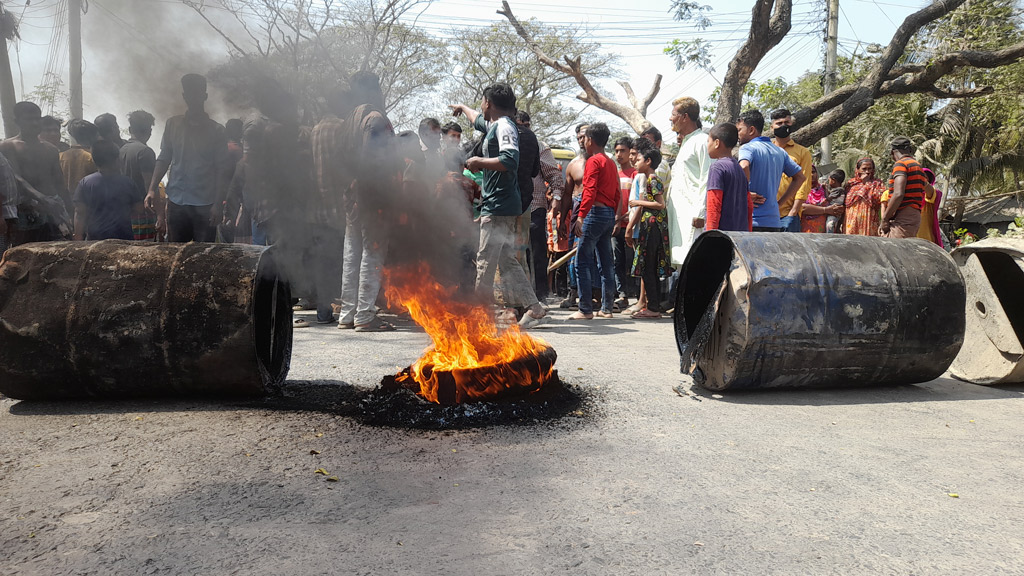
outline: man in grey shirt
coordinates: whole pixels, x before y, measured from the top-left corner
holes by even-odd
[[[227,146],[223,126],[211,119],[203,109],[207,97],[205,77],[197,74],[186,74],[181,80],[187,110],[185,114],[170,118],[166,124],[153,176],[145,202],[147,210],[155,210],[158,203],[158,184],[169,171],[168,183],[166,187],[168,242],[214,242],[216,233],[216,227],[222,219],[224,200],[230,175],[226,162]]]
[[[143,110],[135,110],[128,115],[130,140],[120,147],[119,162],[121,172],[133,182],[141,199],[145,197],[154,172],[156,159],[155,153],[148,145],[155,119],[153,115]],[[157,203],[156,214],[143,208],[133,213],[133,229],[136,240],[154,241],[162,234],[164,220],[162,211],[163,207],[162,203]]]

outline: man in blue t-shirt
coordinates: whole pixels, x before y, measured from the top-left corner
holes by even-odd
[[[141,210],[144,194],[131,179],[120,173],[118,162],[119,150],[114,143],[104,140],[93,145],[92,158],[99,171],[84,177],[79,183],[74,193],[73,199],[75,207],[74,228],[74,240],[134,239],[131,220],[133,210]]]
[[[519,132],[512,118],[516,110],[516,99],[511,87],[503,83],[496,83],[484,89],[481,113],[462,104],[450,106],[456,116],[463,114],[471,121],[476,129],[485,134],[482,146],[483,157],[471,157],[466,162],[466,166],[471,172],[483,171],[482,199],[480,213],[480,238],[477,262],[476,291],[482,298],[493,299],[493,287],[496,271],[500,270],[509,301],[526,304],[527,309],[519,323],[523,327],[533,327],[540,323],[547,313],[540,304],[524,270],[515,259],[515,221],[523,212],[517,176],[519,161]]]
[[[739,140],[743,144],[739,153],[739,163],[749,179],[749,190],[754,199],[753,231],[778,232],[783,231],[778,204],[778,189],[783,174],[793,178],[784,196],[795,193],[806,179],[799,164],[793,161],[785,151],[774,144],[770,138],[761,135],[764,125],[764,117],[759,110],[749,110],[741,115],[736,122]]]

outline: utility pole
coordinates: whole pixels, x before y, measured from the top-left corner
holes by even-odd
[[[8,49],[8,38],[0,36],[0,112],[2,116],[5,137],[9,138],[17,134],[19,130],[14,121],[14,106],[16,102],[16,95]],[[0,14],[6,12],[6,7],[0,4]],[[17,38],[17,29],[13,33]]]
[[[81,25],[82,7],[81,0],[68,0],[69,50],[70,69],[69,74],[70,108],[72,119],[81,119],[83,115],[82,63],[82,44]]]
[[[823,88],[824,95],[828,95],[835,89],[837,61],[838,30],[839,0],[828,0],[827,36]],[[832,163],[832,154],[831,137],[827,136],[821,140],[821,164],[828,164]]]

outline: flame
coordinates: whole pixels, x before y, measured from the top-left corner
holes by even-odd
[[[551,378],[553,360],[545,363],[540,356],[551,348],[544,341],[524,333],[514,324],[500,333],[489,306],[470,304],[452,296],[456,288],[443,286],[432,277],[428,264],[421,264],[415,268],[393,268],[386,270],[388,285],[386,293],[389,302],[397,302],[407,308],[412,318],[431,338],[432,344],[414,364],[396,376],[396,380],[404,386],[416,389],[413,383],[418,384],[418,394],[430,402],[440,403],[439,393],[443,394],[442,380],[454,381],[456,403],[484,400],[511,391],[535,391]]]

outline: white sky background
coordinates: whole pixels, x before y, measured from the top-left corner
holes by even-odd
[[[722,77],[733,54],[746,38],[753,0],[722,0],[713,4],[711,29],[700,31],[671,19],[669,0],[632,0],[628,2],[607,0],[509,0],[515,15],[523,21],[532,17],[554,26],[584,26],[606,51],[620,55],[622,72],[640,98],[648,92],[656,74],[663,74],[662,89],[649,110],[648,118],[667,135],[669,131],[670,100],[687,94],[704,104]],[[105,111],[115,113],[124,129],[128,112],[138,108],[150,109],[158,118],[152,145],[157,145],[164,120],[181,111],[179,78],[184,72],[201,71],[227,55],[226,45],[211,33],[201,19],[176,0],[87,0],[89,11],[83,17],[84,89],[85,115],[88,120]],[[67,83],[66,34],[60,50],[50,50],[59,0],[33,0],[27,8],[22,0],[8,0],[4,6],[17,15],[23,15],[20,40],[11,45],[11,57],[18,100],[40,83],[46,67],[59,69]],[[767,54],[753,77],[760,81],[781,76],[791,81],[807,70],[820,68],[824,50],[825,2],[813,0],[795,0],[792,30],[780,45]],[[839,26],[840,54],[848,55],[870,43],[886,44],[899,23],[927,0],[842,0]],[[505,20],[496,13],[502,3],[492,0],[436,0],[421,12],[406,19],[442,37],[452,34],[452,27],[485,27]],[[661,51],[674,38],[689,39],[700,37],[712,43],[714,73],[690,69],[676,73],[673,59]],[[581,118],[605,121],[622,128],[624,123],[602,111],[589,108]],[[605,94],[624,103],[627,98],[614,81],[603,81]],[[215,95],[211,95],[210,113],[222,123],[230,112],[218,108]],[[159,59],[167,65],[155,67],[146,65]]]

